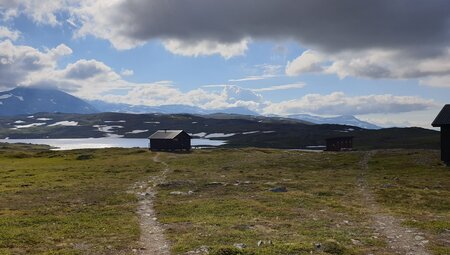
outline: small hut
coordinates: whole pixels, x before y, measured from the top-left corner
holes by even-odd
[[[337,151],[348,150],[352,150],[353,146],[353,137],[349,136],[345,137],[335,137],[326,139],[326,150],[329,151]]]
[[[153,151],[165,151],[186,150],[191,150],[191,136],[183,130],[158,130],[153,134],[149,137],[150,141],[150,149]]]
[[[440,140],[441,146],[441,160],[447,164],[448,165],[450,165],[450,104],[448,104],[444,106],[435,119],[432,123],[433,128],[434,127],[440,127],[440,132],[441,136]]]

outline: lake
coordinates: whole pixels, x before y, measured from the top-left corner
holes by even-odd
[[[103,138],[87,138],[65,139],[0,139],[0,142],[5,143],[19,143],[42,144],[51,146],[56,148],[54,150],[68,150],[77,149],[100,148],[110,148],[112,147],[129,148],[137,147],[142,148],[148,148],[149,140],[144,138],[115,138],[105,137]],[[203,138],[201,139],[191,139],[191,144],[193,147],[212,146],[218,146],[222,145],[227,142],[223,140],[212,140]]]

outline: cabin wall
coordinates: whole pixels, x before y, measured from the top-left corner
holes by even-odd
[[[190,150],[191,146],[190,139],[176,138],[174,139],[151,139],[150,142],[150,149],[153,150]]]
[[[441,127],[441,160],[448,164],[450,163],[450,125],[446,125]]]
[[[353,143],[352,139],[327,139],[326,142],[326,150],[329,151],[339,151],[343,149],[352,149],[353,147]]]

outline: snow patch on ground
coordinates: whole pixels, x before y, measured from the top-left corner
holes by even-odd
[[[277,132],[275,131],[264,131],[261,133],[267,134]]]
[[[25,101],[24,100],[22,96],[14,96],[17,98],[21,101]]]
[[[6,99],[12,97],[12,94],[3,94],[5,95],[0,95],[0,99]]]
[[[158,121],[149,121],[144,123],[151,124],[160,124],[160,122]]]
[[[148,130],[134,130],[130,132],[127,132],[127,134],[135,134],[148,132]]]
[[[119,138],[124,136],[122,135],[114,134],[112,129],[119,128],[123,128],[123,126],[116,125],[112,126],[104,125],[94,125],[93,127],[97,128],[100,132],[104,132],[105,133],[107,137],[115,138]]]
[[[32,115],[28,116],[26,117],[28,118],[34,118],[34,116]]]
[[[249,131],[241,133],[244,135],[253,134],[260,132],[261,131]]]
[[[306,148],[311,149],[324,149],[327,147],[324,145],[313,145],[311,146],[306,146]]]
[[[124,120],[106,120],[103,122],[108,123],[117,123],[115,122],[120,123],[126,123],[126,121]]]
[[[47,124],[45,123],[30,123],[32,124],[22,125],[16,125],[15,128],[10,128],[13,129],[19,129],[28,128],[41,126]]]
[[[203,138],[217,138],[230,137],[236,135],[236,133],[227,133],[229,134],[221,133],[212,133],[207,135]]]
[[[190,136],[203,137],[208,133],[202,132],[194,134],[193,134]]]
[[[48,125],[49,127],[56,126],[78,126],[78,122],[74,121],[62,121],[58,122]]]
[[[42,121],[48,121],[53,119],[51,118],[37,118],[37,120]]]
[[[25,121],[19,120],[18,120],[13,123],[17,124],[21,124],[25,123]]]

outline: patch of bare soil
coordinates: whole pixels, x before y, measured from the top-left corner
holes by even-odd
[[[143,255],[170,255],[170,245],[164,236],[164,227],[159,223],[154,210],[153,203],[156,194],[155,187],[165,181],[167,174],[170,170],[167,163],[160,160],[158,152],[154,157],[152,161],[163,164],[164,168],[158,175],[153,176],[149,181],[136,183],[137,188],[141,191],[137,194],[140,200],[139,202],[138,213],[140,221],[141,235],[139,243],[141,248],[133,250],[138,254]]]
[[[365,154],[360,163],[361,173],[358,179],[358,184],[364,205],[369,209],[373,223],[374,233],[375,237],[385,238],[388,244],[389,253],[394,254],[417,255],[430,255],[425,246],[428,242],[425,237],[424,234],[414,229],[401,226],[400,220],[393,216],[383,212],[375,200],[367,182],[365,175],[369,168],[368,163],[370,159],[377,151],[373,151]]]

